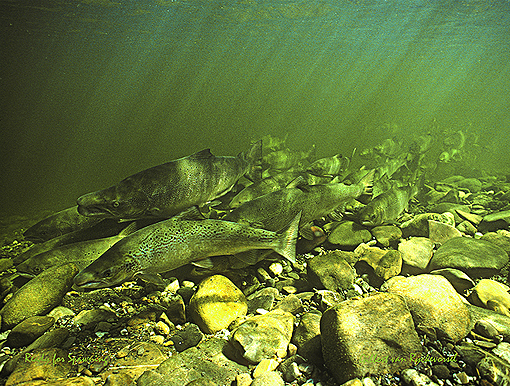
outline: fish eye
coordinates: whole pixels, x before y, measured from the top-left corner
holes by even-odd
[[[110,269],[105,269],[107,270],[103,271],[102,276],[106,278],[110,277],[112,274],[112,270]]]
[[[112,204],[113,207],[115,208],[119,207],[120,203],[117,201],[113,201]]]

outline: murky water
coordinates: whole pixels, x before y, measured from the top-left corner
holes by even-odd
[[[508,170],[510,115],[510,1],[498,0],[437,1],[433,0],[371,1],[224,1],[128,1],[99,0],[67,1],[49,0],[32,2],[0,1],[1,45],[0,69],[1,85],[1,214],[24,213],[44,209],[59,210],[73,205],[79,195],[115,184],[121,179],[143,169],[210,147],[216,155],[232,155],[248,148],[250,141],[268,134],[287,138],[288,147],[305,151],[315,142],[318,156],[352,152],[353,148],[370,147],[387,138],[405,138],[430,132],[436,136],[447,136],[462,130],[472,151],[465,156],[471,163],[490,170]]]

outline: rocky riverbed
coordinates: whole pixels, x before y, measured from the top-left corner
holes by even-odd
[[[510,298],[507,281],[510,246],[508,192],[508,183],[481,180],[476,193],[454,187],[446,191],[437,184],[437,192],[411,204],[409,211],[397,224],[367,228],[348,220],[319,223],[329,238],[318,246],[307,246],[308,252],[299,254],[297,263],[269,259],[241,269],[231,269],[228,257],[213,258],[214,267],[208,270],[188,265],[166,273],[164,285],[137,281],[127,282],[118,287],[79,292],[72,289],[72,280],[78,269],[71,263],[52,267],[30,280],[16,271],[16,256],[31,247],[31,243],[23,240],[22,231],[32,220],[19,217],[4,220],[0,286],[3,307],[0,313],[2,325],[0,357],[2,384],[11,385],[287,385],[449,385],[462,384],[505,385],[510,382]],[[454,202],[444,201],[452,191],[456,194]]]

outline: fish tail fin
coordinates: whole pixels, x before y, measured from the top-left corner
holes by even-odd
[[[362,195],[371,195],[373,186],[374,180],[375,169],[372,169],[360,179],[359,184],[361,186],[362,190]]]
[[[242,153],[242,157],[247,161],[249,165],[248,172],[246,173],[246,177],[253,182],[257,181],[262,179],[262,140],[258,140],[258,141],[254,143],[246,155]]]
[[[299,232],[299,224],[301,217],[301,210],[295,217],[292,221],[288,229],[282,234],[281,239],[281,244],[277,247],[274,250],[281,255],[294,264],[296,261],[296,244]]]

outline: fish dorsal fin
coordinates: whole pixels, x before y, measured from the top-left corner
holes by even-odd
[[[211,152],[209,148],[208,148],[195,153],[189,156],[189,158],[198,159],[208,159],[215,156],[211,153]]]
[[[178,220],[186,220],[190,221],[199,220],[204,220],[205,218],[202,214],[197,206],[193,206],[189,208],[173,217],[173,219]]]

